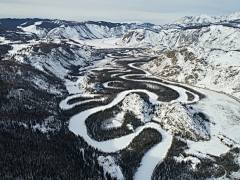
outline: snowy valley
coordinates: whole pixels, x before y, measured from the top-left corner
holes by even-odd
[[[100,21],[79,22],[43,19],[0,19],[0,125],[1,129],[0,140],[1,168],[0,179],[115,179],[120,180],[136,179],[238,179],[240,175],[240,22],[240,12],[227,16],[213,17],[206,15],[187,17],[163,26],[139,22],[115,23]]]

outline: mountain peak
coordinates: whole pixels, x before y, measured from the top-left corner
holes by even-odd
[[[193,16],[186,16],[170,24],[200,24],[198,23],[204,24],[212,22],[212,21],[217,18],[215,18],[205,14],[199,14],[201,15]]]
[[[231,20],[235,20],[240,19],[240,12],[236,11],[236,12],[228,16],[228,20],[230,21]]]
[[[185,26],[200,25],[215,23],[225,22],[232,21],[239,19],[240,19],[240,12],[236,12],[228,16],[210,16],[206,14],[202,14],[195,16],[186,16],[174,22],[169,24],[170,25],[177,25],[183,27],[181,26],[187,27]]]

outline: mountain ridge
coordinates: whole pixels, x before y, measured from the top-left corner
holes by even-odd
[[[237,18],[239,13],[234,13],[228,22],[218,22],[205,15],[197,16],[178,24],[158,26],[148,23],[129,22],[129,24],[94,21],[81,22],[54,20],[28,19],[17,20],[10,19],[0,20],[0,102],[0,143],[0,156],[2,160],[3,171],[0,171],[0,179],[28,179],[32,177],[48,179],[125,179],[174,179],[181,178],[185,179],[232,178],[239,177],[240,158],[239,121],[240,117],[239,104],[235,99],[217,91],[222,91],[235,97],[240,97],[240,23]],[[210,88],[216,91],[205,90]]]
[[[181,27],[191,26],[195,26],[200,24],[203,25],[217,23],[224,23],[233,21],[238,20],[240,19],[240,12],[236,11],[236,12],[227,16],[210,16],[206,14],[202,14],[195,16],[188,16],[182,17],[182,18],[178,20],[168,24],[169,26],[173,25],[177,25]]]

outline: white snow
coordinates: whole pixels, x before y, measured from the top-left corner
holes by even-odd
[[[162,37],[157,33],[150,30],[142,29],[138,29],[134,30],[129,30],[126,34],[121,37],[117,43],[119,45],[127,47],[149,47],[158,45],[161,43]]]
[[[157,130],[161,133],[162,137],[162,141],[148,151],[147,152],[144,156],[141,161],[141,165],[138,169],[134,177],[135,180],[150,180],[156,166],[162,162],[167,153],[169,148],[171,147],[172,141],[172,137],[163,130],[160,128],[155,124],[152,125],[154,125],[156,130]]]
[[[65,85],[69,94],[72,94],[83,93],[83,91],[79,85],[79,84],[80,83],[71,81],[67,81],[66,80]]]
[[[36,22],[34,23],[36,24],[25,27],[19,26],[17,28],[21,29],[27,33],[32,33],[37,35],[38,36],[42,38],[46,36],[47,34],[47,30],[43,28],[38,27],[38,25],[41,25],[42,23],[42,21],[38,21],[40,22]]]
[[[109,129],[121,127],[123,123],[124,119],[125,112],[119,112],[121,113],[117,113],[113,118],[108,119],[103,122],[102,127],[104,129]]]
[[[201,124],[199,118],[194,117],[194,116],[198,111],[192,107],[190,110],[188,106],[185,107],[181,104],[175,100],[174,100],[167,103],[166,103],[159,107],[159,108],[155,117],[154,116],[154,120],[160,122],[162,126],[162,128],[167,130],[167,132],[173,135],[176,134],[180,133],[180,134],[184,135],[188,132],[188,138],[190,138],[194,140],[194,141],[198,141],[201,138],[205,140],[209,140],[210,138],[208,126],[209,126],[207,122],[202,121]]]
[[[66,38],[73,39],[81,44],[75,43],[66,39],[66,43],[82,47],[83,45],[83,49],[74,53],[75,57],[72,63],[61,60],[56,60],[51,56],[57,51],[53,51],[45,56],[31,56],[31,46],[40,43],[33,40],[23,44],[6,40],[4,37],[0,37],[0,44],[9,44],[14,48],[8,52],[8,56],[14,56],[17,61],[25,63],[25,57],[29,58],[32,66],[42,71],[46,69],[62,79],[68,76],[69,71],[65,68],[72,64],[84,66],[93,61],[90,48],[88,50],[86,45],[93,46],[98,49],[105,48],[138,47],[155,47],[146,51],[147,53],[158,54],[161,49],[176,49],[182,46],[187,46],[187,50],[195,55],[199,59],[203,58],[207,66],[187,62],[179,53],[177,57],[181,70],[176,78],[169,78],[182,83],[188,73],[192,73],[193,68],[198,68],[206,74],[197,73],[199,79],[194,85],[208,88],[213,90],[222,91],[240,98],[240,78],[239,74],[240,60],[240,30],[236,28],[228,27],[221,25],[213,25],[199,29],[179,30],[178,25],[184,26],[202,24],[206,24],[240,19],[240,13],[237,12],[229,16],[213,17],[206,15],[201,15],[193,17],[185,17],[160,29],[158,33],[154,31],[143,29],[128,30],[125,26],[111,28],[101,25],[90,24],[75,26],[67,26],[63,25],[48,32],[38,26],[42,24],[41,20],[33,25],[22,27],[26,22],[17,27],[29,34],[33,33],[41,37],[53,38],[52,42],[60,44],[62,41],[61,36]],[[168,151],[172,142],[172,137],[158,125],[154,123],[147,123],[153,117],[149,115],[148,106],[136,93],[141,92],[146,93],[149,97],[149,101],[156,106],[164,103],[157,101],[157,95],[146,90],[137,89],[135,90],[127,90],[120,93],[117,96],[111,103],[86,110],[77,114],[70,118],[69,129],[76,134],[82,136],[89,145],[107,153],[118,151],[127,147],[138,134],[145,128],[155,128],[162,136],[162,141],[147,152],[141,161],[141,165],[134,177],[136,179],[150,179],[153,171],[157,164],[162,162]],[[208,116],[210,120],[209,128],[211,137],[210,141],[201,141],[195,142],[187,139],[189,149],[185,150],[188,157],[184,158],[180,157],[174,157],[178,161],[191,161],[193,169],[195,169],[200,160],[190,155],[201,157],[206,157],[210,155],[218,156],[229,151],[229,146],[233,146],[240,147],[240,102],[237,101],[225,95],[195,87],[191,87],[207,96],[205,99],[199,100],[199,95],[193,94],[195,99],[189,102],[185,89],[177,86],[168,81],[169,85],[152,80],[148,80],[146,85],[150,88],[156,89],[158,85],[164,86],[173,89],[179,93],[179,97],[173,102],[194,103],[193,108],[198,109]],[[125,111],[131,111],[146,124],[134,130],[131,124],[126,125],[133,131],[131,134],[118,138],[101,142],[95,141],[88,136],[85,121],[91,114],[110,108],[116,105],[123,100],[122,111],[118,113],[112,118],[107,120],[112,123],[107,124],[106,128],[114,128],[122,126]],[[87,86],[93,88],[94,84],[88,84],[86,76],[78,76],[76,80],[66,80],[65,84],[70,95],[58,105],[65,110],[70,109],[78,105],[90,102],[102,101],[105,99],[96,94],[87,94]],[[105,172],[109,172],[112,176],[118,179],[124,179],[123,175],[120,168],[111,156],[105,157],[101,156],[97,159],[103,167]],[[111,69],[115,67],[115,72],[128,72],[124,69],[117,69],[117,63],[110,58],[95,62],[90,66],[80,68],[83,74],[95,70]],[[52,93],[60,93],[53,87],[47,85],[41,78],[35,78],[33,82],[36,86]],[[139,80],[131,79],[131,76],[136,76],[153,77],[150,72],[144,71],[146,74],[140,75],[126,74],[119,77],[123,79],[146,83],[146,80]],[[48,131],[48,125],[53,121],[53,117],[47,117],[46,123],[34,125],[34,129],[38,129],[44,132]],[[67,104],[70,100],[79,97],[93,98],[86,100],[77,102],[72,104]],[[173,115],[176,120],[181,116],[186,120],[188,125],[192,125],[188,116],[180,113],[177,115]],[[168,58],[158,66],[163,69],[165,65],[176,65]],[[111,82],[106,82],[102,84],[106,88],[116,88],[108,85]],[[68,53],[61,48],[57,49],[66,56]],[[153,67],[152,72],[160,72],[159,68]],[[133,68],[140,69],[131,64],[128,65]],[[112,74],[112,78],[120,74]],[[48,43],[49,39],[45,39],[41,42],[47,41]],[[175,27],[172,29],[166,29],[169,27]],[[174,67],[170,67],[170,71],[174,69]],[[138,25],[143,23],[136,22]],[[85,59],[88,63],[84,63]],[[166,115],[163,111],[162,115]]]
[[[201,100],[195,105],[197,108],[201,108],[204,113],[206,113],[215,124],[211,124],[210,128],[211,132],[211,140],[209,141],[196,142],[188,141],[188,146],[191,148],[185,152],[192,154],[196,152],[200,152],[203,154],[209,154],[217,156],[221,154],[226,153],[230,148],[226,145],[218,138],[219,134],[224,134],[228,138],[237,143],[240,144],[240,111],[239,106],[240,108],[240,104],[237,100],[232,99],[226,95],[202,89],[198,89],[208,97]]]
[[[61,126],[61,121],[59,120],[57,120],[53,117],[55,116],[50,116],[46,118],[45,117],[44,122],[41,123],[43,124],[36,123],[36,125],[32,127],[35,131],[37,129],[44,133],[46,133],[50,131],[53,131],[60,130]],[[27,127],[26,124],[25,126]]]
[[[230,148],[219,139],[219,134],[223,134],[230,140],[240,145],[240,111],[239,106],[240,108],[240,102],[233,99],[226,95],[212,91],[195,87],[188,85],[184,84],[184,86],[189,87],[207,96],[203,99],[197,102],[197,104],[191,105],[195,108],[199,109],[209,117],[211,122],[209,127],[210,129],[211,139],[208,141],[203,141],[195,142],[188,140],[187,141],[189,149],[185,151],[187,154],[205,157],[209,154],[213,155],[218,156],[227,152]],[[175,84],[181,84],[180,82]]]
[[[204,158],[209,154],[217,156],[227,152],[229,149],[229,147],[221,142],[219,138],[218,139],[219,134],[223,134],[236,143],[240,144],[240,131],[239,133],[240,125],[240,103],[237,101],[231,98],[226,95],[211,91],[194,87],[187,85],[183,85],[189,87],[190,87],[202,93],[207,96],[207,97],[198,102],[195,106],[194,104],[193,107],[201,109],[203,113],[207,114],[210,118],[211,123],[210,126],[211,137],[210,141],[203,141],[195,142],[188,140],[188,145],[190,148],[185,152],[188,154],[195,154],[197,155],[202,154]],[[179,84],[181,83],[176,83]]]
[[[147,68],[156,75],[163,76],[169,80],[192,84],[193,84],[199,87],[206,87],[206,88],[218,91],[222,91],[235,97],[240,98],[240,74],[238,73],[240,70],[239,66],[240,62],[239,56],[240,42],[240,32],[239,28],[235,28],[222,25],[211,25],[211,26],[198,29],[188,29],[188,30],[165,28],[158,33],[140,29],[128,31],[118,42],[118,44],[131,47],[153,46],[153,48],[149,48],[146,52],[154,55],[159,55],[163,49],[179,51],[181,49],[187,48],[189,52],[192,52],[198,60],[204,59],[203,63],[190,60],[186,62],[186,60],[180,55],[178,55],[176,64],[173,63],[170,58],[163,59],[159,64],[159,67],[153,67],[157,66],[150,62]],[[169,27],[175,25],[187,26],[190,24],[205,24],[223,21],[228,21],[231,19],[235,19],[239,17],[240,13],[236,12],[228,17],[211,17],[206,15],[202,15],[191,17],[185,17],[178,21],[169,25]],[[196,78],[189,78],[192,74]]]
[[[181,157],[174,157],[174,158],[177,162],[181,162],[184,161],[185,162],[190,161],[191,163],[192,168],[195,169],[196,169],[197,164],[200,164],[201,162],[198,158],[190,156],[189,156],[185,158],[180,156]]]
[[[120,38],[111,37],[109,38],[103,38],[99,39],[87,40],[77,41],[90,46],[93,46],[98,49],[105,48],[123,48],[121,47],[123,46],[117,45],[116,44],[119,39]]]
[[[216,156],[220,156],[220,155],[229,151],[229,147],[228,147],[220,142],[220,141],[217,137],[213,136],[212,137],[210,141],[207,141],[193,142],[189,140],[188,143],[189,150],[186,150],[186,153],[189,154],[195,154],[195,152],[200,152],[202,154],[206,154],[204,155],[210,154]]]
[[[195,50],[191,48],[187,50],[195,55],[193,62],[192,60],[185,60],[184,56],[180,52],[176,53],[177,61],[173,65],[171,59],[162,54],[159,58],[149,62],[141,67],[148,71],[157,76],[159,76],[169,80],[174,81],[191,84],[199,87],[203,87],[217,91],[222,91],[226,93],[234,96],[238,98],[240,97],[240,73],[239,75],[240,67],[240,61],[239,57],[240,53],[237,51],[232,51],[226,52],[222,50],[201,49]],[[195,60],[196,59],[201,60],[199,61]]]
[[[142,99],[141,99],[140,95],[136,94],[137,93],[134,93],[127,95],[124,99],[122,103],[121,109],[125,112],[127,112],[128,111],[133,113],[137,119],[139,119],[143,122],[149,122],[151,119],[150,113],[151,109],[149,107],[148,103],[147,103]]]
[[[107,105],[94,108],[84,111],[74,116],[70,119],[69,128],[72,132],[81,136],[92,146],[101,150],[105,152],[115,152],[121,149],[125,148],[130,144],[134,137],[135,137],[145,128],[153,128],[157,130],[161,133],[162,137],[162,141],[147,153],[142,160],[143,164],[135,175],[135,179],[139,179],[139,177],[145,177],[148,179],[151,175],[156,165],[161,161],[162,161],[166,154],[168,149],[171,144],[171,136],[169,135],[156,124],[154,123],[148,123],[138,128],[131,134],[124,136],[120,138],[114,138],[116,139],[100,142],[98,142],[90,138],[87,133],[86,126],[84,122],[87,117],[96,112],[109,108],[118,103],[128,94],[134,92],[144,92],[148,94],[150,98],[150,101],[155,102],[157,97],[156,95],[145,90],[127,90],[129,91],[124,91],[119,94],[111,103]],[[146,167],[145,162],[148,162]],[[64,104],[60,107],[65,106]]]
[[[12,44],[14,45],[10,45],[14,48],[11,50],[7,52],[12,55],[15,54],[20,50],[24,48],[26,48],[30,45],[26,44]]]
[[[231,14],[228,16],[210,16],[205,14],[201,14],[196,16],[186,16],[174,22],[169,24],[168,26],[171,27],[171,25],[187,26],[192,25],[198,25],[214,23],[224,22],[224,21],[226,22],[235,20],[240,19],[240,13],[238,12],[234,12],[236,13]]]
[[[5,37],[0,37],[0,44],[2,45],[11,43],[11,41],[10,40],[6,40]]]
[[[240,135],[236,129],[240,129],[239,122],[240,116],[239,103],[225,95],[193,87],[191,87],[208,96],[200,101],[199,98],[196,94],[193,101],[187,101],[186,89],[171,85],[167,85],[152,80],[147,82],[149,83],[158,84],[172,88],[179,92],[180,96],[177,100],[181,102],[199,102],[192,107],[199,109],[204,113],[208,115],[211,121],[210,126],[211,139],[208,141],[203,141],[195,142],[188,140],[187,142],[189,149],[185,151],[188,156],[189,153],[189,158],[185,159],[192,161],[192,166],[194,169],[199,162],[198,158],[191,157],[192,154],[198,157],[207,157],[209,154],[218,156],[228,151],[229,147],[219,140],[219,134],[227,135],[227,137],[237,143],[240,143]],[[143,158],[140,166],[134,177],[136,179],[150,179],[153,171],[157,164],[162,162],[172,142],[172,136],[170,135],[160,128],[160,126],[154,123],[148,123],[136,129],[131,134],[118,138],[106,141],[99,142],[92,139],[88,136],[85,121],[91,114],[110,108],[122,101],[125,97],[131,93],[144,92],[150,97],[149,101],[153,104],[162,104],[162,102],[157,101],[157,95],[145,90],[128,90],[120,93],[117,96],[112,102],[107,105],[105,105],[86,110],[74,116],[70,119],[69,128],[74,133],[83,137],[89,145],[104,152],[115,152],[128,146],[132,141],[144,128],[150,127],[159,131],[163,137],[162,141],[146,153]],[[73,107],[75,105],[68,106],[66,102],[74,97],[73,95],[66,100],[61,102],[60,107],[66,109]],[[117,119],[112,121],[116,127],[121,125],[121,118],[118,117]],[[120,77],[124,79],[128,79],[132,76],[136,76],[131,74],[132,75],[125,75]],[[135,81],[146,82],[143,80],[138,80],[130,79]],[[97,65],[91,67],[96,69]],[[136,68],[131,63],[130,66]],[[107,88],[108,83],[104,84]],[[147,76],[151,77],[149,72]],[[118,113],[116,116],[120,116]]]
[[[36,44],[40,42],[33,40],[31,40],[26,43],[26,44],[18,42],[15,42],[12,44],[11,45],[13,49],[8,51],[8,55],[12,56],[16,54],[22,50],[22,49],[26,49],[26,48]]]
[[[127,147],[134,137],[138,135],[144,128],[151,127],[155,128],[160,126],[153,123],[148,123],[136,129],[134,133],[118,138],[106,141],[100,142],[94,140],[89,137],[87,131],[85,123],[86,118],[88,118],[91,114],[110,108],[115,105],[119,103],[127,94],[135,92],[143,92],[148,94],[150,98],[149,99],[150,102],[154,104],[159,102],[155,99],[157,99],[157,95],[148,91],[144,90],[128,90],[120,93],[117,96],[112,102],[107,105],[105,105],[86,110],[74,116],[70,119],[69,128],[72,132],[81,136],[92,146],[105,152],[115,152],[126,147]],[[71,107],[66,104],[66,101],[62,101],[60,107],[64,107],[66,109]]]
[[[57,27],[48,32],[47,37],[53,38],[59,36],[64,37],[70,39],[72,39],[76,41],[80,40],[93,39],[100,39],[105,38],[118,37],[125,33],[127,31],[127,27],[123,25],[121,26],[109,28],[108,26],[92,24],[87,23],[85,24],[73,26],[67,26],[63,25],[59,27]]]
[[[117,166],[113,157],[109,156],[103,157],[105,156],[99,156],[98,159],[99,164],[103,167],[104,173],[108,172],[111,176],[112,178],[116,178],[118,180],[124,180],[124,177],[120,168],[118,165]]]
[[[47,84],[45,80],[40,78],[41,77],[35,77],[30,81],[38,87],[36,88],[39,88],[48,92],[52,94],[58,94],[58,95],[62,94],[60,90],[56,89],[57,88],[49,84]]]
[[[124,120],[124,117],[127,112],[130,112],[134,114],[136,118],[141,120],[144,124],[145,123],[150,121],[153,114],[151,114],[151,108],[149,108],[149,106],[139,95],[135,93],[130,93],[132,94],[127,95],[122,102],[122,103],[120,107],[121,111],[118,113],[114,115],[115,116],[106,120],[105,120],[102,126],[105,129],[109,129],[114,128],[121,127]],[[127,124],[128,129],[132,131],[134,130],[133,126],[131,124]]]

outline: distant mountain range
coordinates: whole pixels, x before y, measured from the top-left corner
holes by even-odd
[[[85,40],[89,40],[107,38],[118,38],[116,44],[123,47],[141,47],[148,48],[147,53],[163,56],[172,52],[175,54],[174,60],[169,60],[169,57],[161,58],[162,65],[156,68],[151,66],[151,68],[146,66],[149,70],[164,76],[167,79],[204,87],[225,92],[240,98],[240,77],[239,73],[240,31],[240,13],[237,12],[228,16],[220,16],[214,17],[206,15],[188,16],[182,18],[174,22],[163,26],[159,26],[149,23],[134,22],[116,23],[101,21],[93,22],[95,21],[79,22],[58,20],[40,19],[0,19],[0,43],[10,46],[14,49],[10,51],[3,50],[1,56],[15,58],[15,60],[32,64],[38,68],[53,70],[56,66],[46,67],[45,61],[40,66],[42,60],[47,58],[41,58],[37,62],[35,55],[31,49],[41,48],[42,43],[47,44],[51,43],[55,44],[44,55],[53,54],[53,50],[57,48],[64,54],[62,45],[65,44],[71,49],[73,53],[67,53],[69,57],[77,60],[75,51],[70,44],[80,47],[83,55],[77,56],[86,60],[76,61],[81,63],[77,65],[85,65],[89,58],[86,54],[91,51],[92,55],[97,53],[93,53],[93,50],[81,42]],[[189,58],[189,52],[193,60],[189,62],[180,60]],[[195,66],[188,65],[188,71],[185,63],[195,64]],[[186,56],[180,52],[188,52]],[[195,61],[195,59],[200,60],[202,61]],[[163,68],[164,61],[166,64]],[[202,62],[201,66],[198,62]],[[170,73],[174,70],[174,74]]]
[[[240,155],[239,125],[240,113],[239,109],[240,95],[240,12],[227,16],[212,17],[207,15],[187,16],[175,22],[161,26],[149,23],[133,22],[116,23],[101,21],[80,22],[43,19],[0,19],[0,167],[0,179],[79,179],[206,179],[210,178],[239,179]],[[142,176],[148,174],[148,178]]]
[[[237,12],[228,16],[220,16],[214,17],[203,14],[196,16],[186,16],[172,23],[161,26],[148,23],[134,22],[116,23],[101,21],[92,21],[80,22],[59,20],[39,19],[38,18],[32,19],[0,19],[0,24],[1,34],[11,31],[20,33],[23,32],[28,33],[28,36],[43,38],[44,37],[48,37],[61,36],[66,38],[85,39],[93,39],[107,37],[120,37],[129,30],[138,29],[143,29],[158,32],[163,29],[165,30],[172,29],[201,28],[199,27],[214,24],[227,26],[240,27],[240,13]]]
[[[164,26],[161,30],[157,32],[149,29],[140,29],[130,30],[122,36],[117,43],[120,45],[128,47],[148,47],[147,53],[155,54],[161,57],[143,66],[144,69],[148,70],[152,73],[170,80],[189,84],[224,92],[240,98],[240,48],[240,13],[237,12],[229,16],[225,16],[213,17],[204,15],[185,17],[179,20]]]
[[[174,26],[184,27],[200,25],[204,25],[216,23],[239,23],[240,17],[240,12],[236,12],[228,16],[211,16],[204,14],[203,14],[196,16],[186,16],[182,18],[181,19],[169,24],[168,26]]]
[[[42,38],[46,37],[53,38],[57,36],[63,37],[65,38],[82,40],[87,39],[95,39],[113,37],[120,37],[130,29],[145,28],[160,28],[160,26],[156,26],[152,24],[148,23],[138,23],[134,22],[126,23],[114,23],[102,21],[96,21],[98,22],[90,21],[84,22],[64,21],[60,20],[38,19],[0,19],[1,36],[6,35],[12,32],[20,34],[25,33],[25,37],[29,39],[36,38]]]

